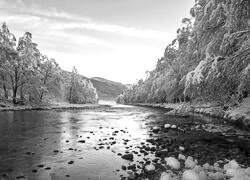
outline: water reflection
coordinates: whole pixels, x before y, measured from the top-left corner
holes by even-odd
[[[5,173],[14,178],[22,175],[29,179],[36,179],[40,180],[49,179],[53,180],[74,179],[100,179],[105,180],[120,179],[120,175],[125,175],[125,172],[121,171],[121,166],[130,164],[130,162],[122,159],[118,153],[124,154],[127,151],[140,151],[137,147],[141,142],[145,142],[150,133],[148,126],[167,122],[172,123],[193,123],[201,120],[197,118],[186,119],[168,118],[164,115],[164,110],[160,110],[127,106],[113,106],[115,107],[92,110],[44,111],[3,112],[0,112],[0,174]],[[139,155],[135,155],[135,160],[144,160]]]
[[[136,144],[140,140],[145,139],[147,135],[147,131],[141,120],[142,116],[142,112],[138,111],[131,112],[121,108],[114,109],[106,108],[106,109],[91,111],[92,110],[74,111],[46,111],[0,112],[0,173],[4,172],[13,177],[24,175],[27,179],[62,179],[67,178],[66,175],[74,176],[74,179],[80,179],[90,177],[93,179],[117,179],[119,176],[114,171],[123,164],[127,163],[119,157],[116,153],[125,151],[123,139],[130,139],[132,144]],[[103,139],[107,139],[106,144],[116,142],[115,144],[108,145],[110,149],[104,148],[98,146]],[[115,131],[120,131],[116,135],[114,139],[110,140],[109,139]],[[86,141],[85,143],[79,143],[80,139]],[[72,160],[74,163],[70,165],[67,163]],[[119,130],[123,130],[127,133],[123,133]]]

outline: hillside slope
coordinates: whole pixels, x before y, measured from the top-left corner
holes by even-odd
[[[98,95],[101,100],[115,100],[123,91],[127,89],[128,88],[124,85],[120,83],[111,81],[103,78],[98,77],[97,77],[90,78],[91,81],[94,86],[97,90]]]

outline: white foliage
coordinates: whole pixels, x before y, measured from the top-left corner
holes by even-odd
[[[184,94],[186,94],[189,88],[193,85],[199,85],[204,79],[204,77],[203,72],[208,63],[207,61],[203,60],[201,61],[200,61],[198,65],[193,71],[189,72],[186,76],[186,80],[185,85]]]
[[[195,85],[200,84],[204,78],[204,77],[203,73],[202,73],[204,69],[207,64],[207,61],[203,61],[205,60],[201,61],[200,62],[193,72],[194,72],[192,79],[192,83]]]

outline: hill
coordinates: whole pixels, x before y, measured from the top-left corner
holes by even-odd
[[[127,86],[117,82],[112,81],[99,77],[94,77],[89,79],[91,80],[91,81],[95,88],[96,88],[97,92],[98,95],[100,99],[105,100],[115,100],[117,96],[119,96],[126,88],[127,90]]]

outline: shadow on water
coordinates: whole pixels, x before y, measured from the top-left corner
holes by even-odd
[[[5,179],[49,179],[54,180],[73,179],[77,180],[88,179],[100,179],[105,180],[120,179],[127,176],[127,171],[122,170],[122,166],[138,173],[142,171],[144,164],[155,159],[155,155],[159,149],[164,148],[163,145],[172,150],[168,155],[176,155],[178,145],[184,145],[187,149],[187,154],[193,156],[202,162],[210,160],[216,160],[219,158],[235,158],[245,165],[249,165],[249,154],[244,154],[245,150],[240,148],[236,143],[243,142],[245,147],[249,146],[249,133],[238,131],[222,122],[212,118],[208,119],[198,116],[185,118],[169,117],[163,114],[167,111],[163,109],[155,109],[144,107],[122,106],[115,105],[112,107],[105,107],[101,109],[83,110],[75,110],[31,111],[7,112],[0,112],[0,175]],[[162,128],[165,123],[175,124],[182,130],[166,130]],[[121,158],[121,156],[132,152],[134,156],[134,161],[128,161]],[[155,132],[152,131],[154,126],[160,127],[159,131]],[[229,145],[233,151],[228,151]],[[136,165],[136,169],[132,168]],[[204,152],[206,156],[204,159]]]

